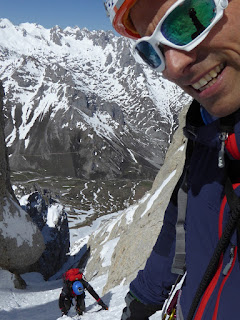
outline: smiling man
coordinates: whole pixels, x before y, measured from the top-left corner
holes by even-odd
[[[240,89],[240,0],[234,0],[150,0],[106,0],[105,5],[114,27],[123,36],[136,39],[135,50],[151,68],[162,73],[165,78],[175,83],[194,98],[188,110],[184,132],[188,139],[187,155],[182,176],[175,188],[165,214],[164,223],[159,236],[145,267],[130,284],[130,290],[126,297],[127,306],[123,310],[122,320],[146,320],[154,313],[162,308],[175,281],[184,275],[183,285],[168,310],[164,308],[162,319],[226,320],[238,318],[238,297],[240,278],[238,247],[240,247],[240,199]]]

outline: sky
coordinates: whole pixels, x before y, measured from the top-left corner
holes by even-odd
[[[103,0],[6,0],[0,0],[1,7],[0,18],[8,18],[13,24],[17,25],[24,22],[36,23],[41,25],[46,28],[51,28],[56,25],[64,28],[68,26],[73,27],[78,26],[81,28],[85,27],[90,30],[113,30],[109,19],[106,15],[103,3]]]

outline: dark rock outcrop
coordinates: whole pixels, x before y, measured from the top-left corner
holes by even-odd
[[[67,216],[61,204],[52,199],[46,189],[44,195],[36,191],[29,196],[28,202],[24,208],[41,231],[44,238],[46,249],[36,263],[30,267],[30,271],[40,272],[46,280],[55,274],[62,266],[66,261],[70,243],[68,223]]]

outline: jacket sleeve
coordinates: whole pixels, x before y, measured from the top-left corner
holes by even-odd
[[[158,310],[162,309],[162,305],[147,305],[140,302],[137,298],[133,296],[131,292],[128,292],[128,293],[125,298],[126,306],[123,310],[121,320],[146,320]]]
[[[64,293],[61,292],[60,296],[59,297],[59,308],[65,312],[64,307],[65,309],[64,302],[66,295],[65,297]]]
[[[171,268],[175,251],[176,232],[175,227],[177,219],[177,196],[179,188],[182,182],[183,174],[175,188],[171,197],[171,199],[165,213],[163,225],[155,245],[146,263],[144,270],[139,271],[137,276],[130,285],[130,292],[142,303],[146,305],[157,305],[162,306],[167,297],[170,290],[177,278],[177,275],[171,273]]]
[[[71,291],[67,282],[65,281],[64,281],[62,290],[61,294],[64,296],[71,297]]]
[[[62,290],[60,294],[58,304],[59,302],[59,307],[61,310],[63,314],[67,314],[67,313],[71,306],[71,299],[72,297],[68,287],[66,283],[64,281],[64,284]]]
[[[172,200],[169,204],[165,214],[163,226],[151,254],[146,263],[144,270],[140,270],[136,278],[130,283],[130,291],[125,298],[126,306],[123,310],[121,320],[146,320],[158,310],[161,310],[165,300],[167,299],[169,291],[176,280],[177,276],[171,273],[171,267],[175,250],[175,226],[177,215],[177,207]]]
[[[155,245],[146,263],[144,270],[140,270],[136,278],[130,285],[131,292],[144,304],[163,304],[171,288],[177,277],[177,276],[171,273],[171,267],[175,251],[175,226],[177,215],[177,211],[171,202],[166,212],[162,229]]]

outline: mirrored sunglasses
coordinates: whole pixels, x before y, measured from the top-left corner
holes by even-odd
[[[179,0],[169,8],[163,18],[161,19],[154,32],[150,37],[143,37],[137,41],[134,47],[139,56],[151,67],[156,70],[162,72],[165,68],[165,61],[162,46],[165,45],[179,50],[190,51],[203,41],[215,24],[222,18],[224,10],[228,5],[228,0]]]

